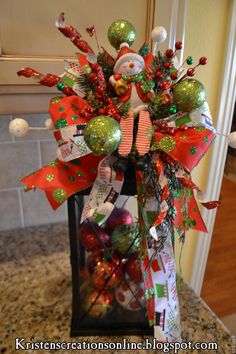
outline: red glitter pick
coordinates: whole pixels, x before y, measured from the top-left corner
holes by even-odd
[[[41,74],[37,71],[29,67],[25,67],[27,68],[23,68],[19,71],[17,73],[18,76],[23,76],[28,78],[32,77],[36,77],[36,78],[41,76],[43,74]]]

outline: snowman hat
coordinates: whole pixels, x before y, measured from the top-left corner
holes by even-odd
[[[131,49],[129,48],[129,44],[125,42],[120,45],[120,50],[117,56],[116,62],[114,66],[114,71],[116,72],[124,62],[131,60],[133,61],[137,61],[145,67],[145,63],[143,57]]]

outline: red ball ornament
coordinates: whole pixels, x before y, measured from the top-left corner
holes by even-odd
[[[172,68],[172,64],[170,62],[166,62],[165,64],[164,62],[164,68],[169,70],[170,69]]]
[[[170,135],[174,135],[175,133],[175,129],[171,127],[167,127],[166,130],[166,132]]]
[[[98,80],[97,74],[92,72],[89,76],[88,78],[91,83],[95,83],[99,81]]]
[[[163,78],[164,77],[164,73],[160,71],[159,71],[155,73],[155,77],[159,80]]]
[[[199,60],[199,64],[202,65],[206,65],[207,63],[207,58],[203,56],[203,58],[202,56]]]
[[[91,223],[84,223],[81,227],[79,231],[79,239],[81,243],[88,252],[91,251],[101,248],[102,248],[102,243],[106,245],[109,245],[110,241],[110,236],[108,236],[106,232],[95,223],[93,222],[89,222]]]
[[[172,58],[174,53],[172,49],[167,49],[165,53],[166,55],[166,57],[171,58]]]
[[[116,113],[113,115],[114,119],[117,119],[115,120],[120,121],[121,117],[121,115],[117,113]]]
[[[95,286],[95,287],[102,288],[112,288],[116,287],[120,284],[122,279],[120,270],[121,271],[123,271],[123,264],[117,265],[117,261],[115,266],[115,264],[111,261],[107,260],[108,261],[102,260],[98,262],[97,262],[92,275],[92,279]]]
[[[172,80],[176,80],[177,79],[179,75],[178,71],[171,73],[171,78]]]
[[[86,265],[87,263],[87,268],[90,274],[92,274],[94,271],[95,266],[96,268],[97,263],[103,260],[104,252],[104,250],[102,249],[100,250],[94,251],[89,253],[88,255]]]
[[[113,104],[113,102],[112,98],[107,98],[106,102],[108,105]]]
[[[188,126],[184,124],[180,125],[179,129],[182,131],[184,131],[188,130]]]
[[[140,283],[142,280],[142,273],[139,261],[137,260],[139,259],[130,259],[127,263],[125,268],[126,272],[130,278],[132,280],[136,283]]]
[[[100,93],[101,95],[104,91],[104,87],[100,85],[99,85],[96,90],[96,92]]]
[[[88,311],[89,315],[96,318],[101,318],[106,316],[112,309],[112,303],[114,299],[114,296],[112,291],[103,290],[99,296],[100,291],[95,289],[88,294],[84,304],[85,310]]]
[[[86,111],[89,113],[94,113],[94,108],[91,106],[87,106],[89,107],[85,107]]]
[[[193,77],[195,74],[195,69],[193,68],[189,68],[187,71],[187,76]]]
[[[95,93],[95,98],[99,100],[103,99],[102,98],[102,95],[100,93],[96,92]]]
[[[106,109],[104,108],[99,108],[98,111],[99,115],[106,115]]]
[[[164,81],[160,84],[160,88],[163,90],[167,90],[171,88],[171,84],[166,81]]]
[[[181,41],[177,41],[175,44],[176,51],[177,50],[183,49],[182,48],[182,42]]]
[[[110,216],[107,220],[106,222],[105,229],[109,234],[113,232],[114,229],[118,226],[122,224],[132,224],[133,222],[133,218],[130,212],[123,208],[115,208]]]

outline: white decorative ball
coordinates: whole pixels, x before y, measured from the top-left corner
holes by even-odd
[[[132,293],[128,287],[125,283],[118,287],[115,291],[115,296],[118,303],[123,307],[128,310],[133,311],[137,311],[143,309],[145,306],[145,299],[143,283],[137,284],[136,283],[132,281],[133,282],[129,282],[130,287],[135,295],[137,296],[135,298]]]
[[[45,123],[45,127],[49,129],[54,129],[54,124],[52,120],[52,118],[51,120],[50,118],[46,120]]]
[[[164,42],[166,40],[167,36],[167,32],[165,28],[161,26],[158,26],[154,28],[151,33],[151,40],[152,38],[153,42],[160,43]]]
[[[233,148],[236,149],[236,131],[235,131],[231,133],[230,134],[228,138],[228,145]]]
[[[18,137],[22,137],[28,134],[29,130],[29,125],[27,121],[21,118],[16,118],[10,122],[9,127],[9,132],[15,136]]]

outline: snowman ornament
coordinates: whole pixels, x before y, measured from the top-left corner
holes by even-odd
[[[135,115],[139,114],[138,129],[135,143],[138,154],[138,160],[136,166],[137,169],[143,169],[147,166],[148,154],[150,147],[152,125],[149,112],[147,110],[148,103],[152,96],[152,92],[153,82],[146,77],[145,66],[145,62],[142,56],[130,49],[128,43],[122,43],[114,67],[114,73],[109,80],[115,91],[118,96],[118,102],[130,102],[130,109],[127,116],[121,118],[120,125],[122,132],[122,140],[120,146],[119,144],[118,152],[121,158],[117,161],[116,168],[125,170],[128,156],[131,151],[133,143],[133,137],[134,119]]]

